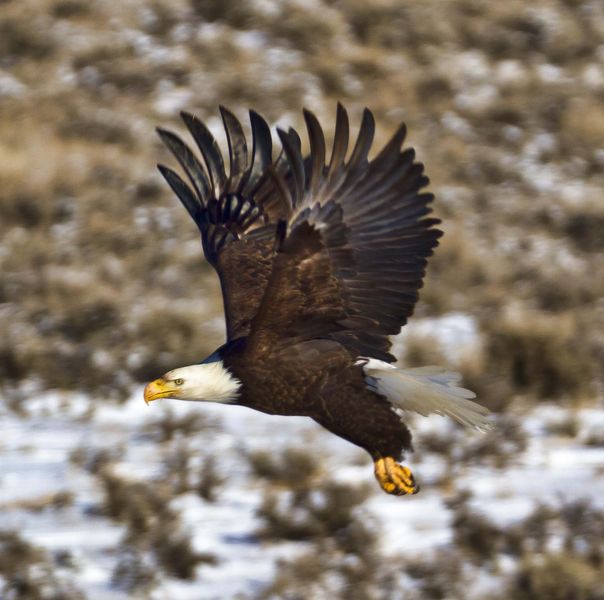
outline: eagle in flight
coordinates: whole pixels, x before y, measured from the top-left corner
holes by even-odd
[[[400,150],[407,131],[403,123],[382,150],[369,161],[375,128],[373,114],[365,108],[356,141],[349,154],[349,120],[346,110],[338,104],[333,146],[328,161],[324,133],[313,112],[303,111],[310,144],[310,154],[303,156],[300,137],[294,129],[276,129],[282,149],[274,161],[271,130],[262,116],[250,110],[252,140],[251,153],[241,123],[230,111],[220,108],[230,151],[228,175],[219,146],[206,125],[188,112],[181,115],[205,163],[174,133],[158,128],[159,135],[185,172],[189,183],[163,164],[158,168],[199,228],[204,255],[219,275],[224,303],[227,341],[201,363],[172,370],[147,385],[143,394],[147,402],[164,398],[242,405],[270,414],[308,416],[333,433],[366,450],[374,461],[374,473],[383,491],[393,495],[416,494],[419,488],[409,468],[399,463],[412,448],[411,433],[400,417],[407,411],[448,415],[468,427],[488,428],[487,410],[471,400],[476,394],[459,386],[460,376],[437,367],[405,369],[394,366],[389,336],[397,334],[414,310],[428,259],[443,232],[434,227],[441,221],[428,216],[434,195],[421,191],[429,182],[412,149]]]

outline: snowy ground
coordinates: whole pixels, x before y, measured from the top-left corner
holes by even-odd
[[[191,493],[180,496],[173,502],[193,535],[195,549],[214,553],[219,560],[215,566],[200,566],[194,583],[163,579],[151,598],[230,598],[257,590],[271,580],[276,559],[300,551],[305,545],[292,543],[262,544],[253,537],[258,524],[255,512],[261,499],[261,488],[251,475],[240,453],[250,450],[289,446],[295,441],[327,457],[325,470],[344,462],[347,466],[336,474],[346,480],[373,482],[370,462],[356,449],[326,433],[306,419],[270,417],[242,408],[172,402],[145,407],[139,390],[125,406],[103,405],[101,399],[51,393],[40,396],[29,408],[29,416],[24,419],[6,411],[0,412],[0,529],[16,529],[25,539],[52,552],[70,550],[77,566],[69,575],[91,598],[102,600],[128,598],[128,594],[111,588],[110,577],[117,558],[115,549],[123,532],[122,526],[91,511],[101,498],[95,478],[69,461],[70,452],[79,447],[124,448],[126,452],[116,465],[120,475],[149,480],[160,474],[163,467],[154,440],[141,434],[141,425],[170,409],[178,414],[200,411],[217,419],[217,424],[195,437],[198,456],[213,455],[219,460],[219,470],[230,477],[212,504]],[[526,516],[537,502],[590,497],[596,505],[604,506],[604,448],[582,446],[580,433],[574,440],[547,434],[545,424],[565,416],[563,409],[543,406],[527,415],[523,422],[530,433],[530,446],[508,469],[498,470],[482,466],[464,468],[462,488],[473,491],[472,505],[504,526]],[[409,461],[422,485],[422,492],[416,497],[394,498],[375,490],[366,505],[380,523],[387,521],[390,535],[382,536],[385,553],[420,554],[451,542],[450,514],[436,480],[442,478],[444,462],[432,453],[423,460],[413,457]],[[61,490],[75,494],[75,502],[64,510],[31,510],[35,503]],[[604,426],[604,410],[587,409],[576,412],[581,431]],[[440,416],[416,422],[415,431],[441,431],[449,425]],[[93,418],[86,417],[92,403],[95,407]]]

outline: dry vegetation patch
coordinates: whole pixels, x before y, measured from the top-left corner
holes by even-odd
[[[56,568],[70,563],[66,556],[56,556],[55,560],[43,550],[34,546],[25,540],[17,532],[2,530],[0,534],[0,591],[5,598],[13,600],[85,600],[85,595],[70,582],[57,575]]]
[[[518,1],[499,6],[462,0],[443,5],[435,0],[415,6],[395,2],[320,1],[321,11],[290,2],[270,9],[261,3],[154,2],[116,7],[69,0],[38,4],[8,2],[0,22],[2,66],[23,86],[4,100],[7,117],[0,126],[3,185],[0,207],[3,246],[0,302],[19,306],[18,312],[1,312],[3,375],[13,382],[37,376],[48,387],[95,390],[121,398],[131,383],[202,356],[212,345],[201,342],[189,310],[173,309],[173,298],[199,299],[200,292],[185,284],[202,263],[177,250],[181,240],[195,240],[195,231],[150,170],[162,152],[153,140],[154,124],[169,125],[181,107],[214,117],[217,103],[226,103],[239,112],[249,105],[275,119],[287,111],[294,125],[302,125],[297,109],[304,103],[323,116],[331,114],[336,98],[345,101],[356,115],[362,103],[376,110],[380,140],[404,117],[443,201],[435,207],[447,217],[447,234],[432,263],[418,314],[501,309],[515,297],[537,309],[588,323],[602,322],[596,301],[601,294],[602,211],[598,202],[589,201],[589,189],[601,188],[600,99],[604,77],[593,57],[603,41],[594,23],[600,13],[593,3],[542,0],[531,8]],[[483,368],[515,389],[541,397],[589,395],[603,341],[591,340],[588,349],[543,327],[543,317],[522,324],[523,333],[484,327],[488,350]],[[520,235],[528,245],[536,227],[562,252],[577,253],[575,267],[550,269],[547,256],[531,262],[523,245],[509,242]],[[206,321],[221,314],[214,284],[209,302],[195,315]],[[528,338],[534,336],[534,347],[550,346],[552,356],[537,366]],[[78,285],[61,283],[60,270],[71,272]],[[199,291],[213,279],[209,273],[195,283]],[[511,358],[505,358],[511,347],[524,348]],[[14,331],[16,324],[27,324],[28,332]],[[109,358],[99,365],[98,348]],[[141,299],[154,310],[140,311]],[[486,319],[491,325],[501,319],[490,314]],[[579,341],[584,326],[570,336]],[[456,200],[447,189],[461,190]]]
[[[211,554],[197,552],[192,548],[190,536],[183,530],[177,513],[170,508],[171,493],[168,487],[150,483],[123,479],[109,471],[100,473],[100,479],[104,489],[104,500],[101,513],[126,524],[126,531],[121,545],[122,551],[133,558],[124,564],[118,563],[113,577],[122,583],[132,581],[145,586],[150,583],[149,578],[141,568],[150,558],[161,570],[170,576],[181,579],[191,579],[195,577],[197,565],[204,563],[214,563],[215,559]],[[125,569],[129,564],[130,570]]]

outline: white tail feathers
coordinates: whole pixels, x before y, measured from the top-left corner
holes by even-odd
[[[390,364],[376,359],[360,358],[357,364],[362,364],[368,386],[387,398],[394,408],[406,411],[412,411],[424,416],[435,414],[451,417],[463,425],[481,430],[492,429],[492,424],[488,418],[489,410],[470,399],[477,397],[474,392],[458,386],[461,380],[461,375],[435,366],[403,369],[397,368]]]

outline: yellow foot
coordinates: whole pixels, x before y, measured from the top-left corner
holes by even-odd
[[[383,457],[376,460],[374,464],[375,470],[375,475],[381,487],[386,493],[396,495],[417,494],[421,488],[416,483],[413,475],[410,469],[396,462],[394,458],[390,457]]]

